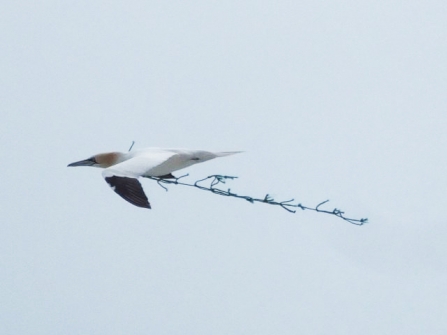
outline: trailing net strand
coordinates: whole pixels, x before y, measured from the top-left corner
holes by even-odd
[[[333,215],[355,225],[361,226],[368,222],[368,218],[355,219],[344,216],[345,212],[339,209],[335,208],[332,210],[327,210],[320,208],[325,204],[329,202],[329,200],[322,201],[314,207],[309,207],[305,206],[300,203],[294,203],[294,199],[282,201],[274,201],[276,200],[267,193],[264,198],[255,198],[250,196],[240,195],[232,192],[230,188],[226,190],[215,187],[221,184],[225,184],[227,180],[232,180],[238,178],[233,176],[217,175],[211,175],[205,178],[198,180],[192,184],[181,182],[180,180],[188,176],[188,174],[174,179],[173,180],[169,179],[154,177],[145,177],[154,180],[163,188],[168,191],[167,187],[162,184],[171,184],[180,185],[198,188],[198,189],[211,192],[218,195],[238,198],[243,199],[252,203],[258,202],[281,207],[291,213],[295,213],[294,207],[303,210],[308,210]],[[205,182],[209,182],[207,186],[204,185]]]

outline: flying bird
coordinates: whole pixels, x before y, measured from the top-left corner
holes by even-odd
[[[104,168],[102,174],[106,181],[115,192],[127,201],[136,206],[150,209],[151,207],[147,197],[143,190],[138,178],[141,177],[156,177],[164,179],[177,178],[171,174],[172,172],[219,157],[240,153],[240,151],[226,152],[211,152],[199,150],[175,149],[148,148],[124,153],[120,152],[113,152],[97,154],[87,159],[69,164],[67,167],[88,166]]]

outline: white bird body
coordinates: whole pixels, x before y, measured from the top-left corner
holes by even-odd
[[[88,159],[69,164],[68,166],[90,166],[104,168],[102,175],[115,192],[129,202],[139,207],[151,208],[148,200],[137,178],[142,177],[176,178],[172,174],[172,172],[219,157],[231,155],[240,152],[212,152],[200,150],[176,149],[146,148],[125,153],[117,152],[104,153],[93,156]]]

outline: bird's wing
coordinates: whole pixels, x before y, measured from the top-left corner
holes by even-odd
[[[151,208],[149,201],[143,190],[141,185],[137,178],[149,170],[163,163],[172,156],[175,154],[173,153],[151,153],[153,154],[136,156],[125,161],[105,169],[102,174],[106,181],[118,195],[135,206],[146,208]]]
[[[150,204],[147,197],[144,192],[140,183],[136,178],[132,178],[111,175],[113,176],[105,177],[106,182],[111,186],[114,191],[124,199],[130,203],[136,206],[144,208],[151,208]]]

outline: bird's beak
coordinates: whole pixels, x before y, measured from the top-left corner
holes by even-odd
[[[92,166],[97,163],[96,162],[96,161],[94,157],[90,158],[85,160],[83,160],[69,164],[68,167],[88,166]]]

